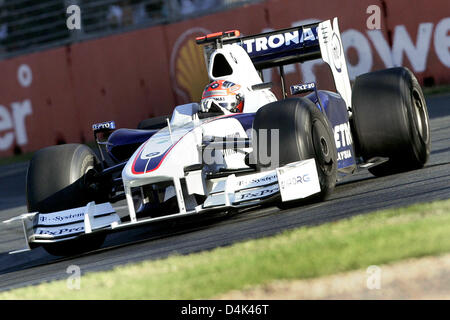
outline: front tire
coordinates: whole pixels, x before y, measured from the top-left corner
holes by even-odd
[[[262,129],[269,131],[275,129],[279,130],[279,164],[273,163],[265,164],[257,157],[258,153],[257,146],[254,146],[254,157],[256,157],[257,167],[260,171],[273,169],[293,162],[314,158],[316,163],[321,190],[319,194],[311,196],[308,200],[319,201],[326,199],[333,191],[336,183],[337,171],[337,152],[333,134],[328,120],[324,114],[319,110],[313,102],[305,98],[291,98],[267,104],[257,111],[253,125],[254,132],[257,136],[258,144],[261,140]],[[271,150],[271,139],[267,139],[267,150]],[[293,203],[304,201],[304,199],[292,202]]]
[[[90,148],[84,145],[78,144],[68,144],[48,147],[36,152],[29,164],[26,181],[26,191],[28,212],[38,212],[42,214],[60,211],[86,205],[90,201],[94,200],[95,196],[89,191],[85,180],[88,172],[94,169],[99,160]],[[102,245],[106,236],[102,234],[82,238],[47,244],[43,245],[44,249],[52,255],[62,256],[75,254],[96,249]]]

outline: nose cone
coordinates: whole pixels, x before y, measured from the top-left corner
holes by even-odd
[[[174,177],[184,177],[184,167],[192,164],[199,163],[199,153],[197,149],[196,129],[192,128],[177,128],[170,133],[168,128],[163,129],[148,140],[139,148],[129,160],[122,173],[122,177],[124,184],[134,187],[157,182],[170,180]]]

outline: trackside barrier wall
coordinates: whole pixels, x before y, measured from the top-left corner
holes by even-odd
[[[407,66],[415,73],[422,84],[450,84],[450,13],[447,0],[424,1],[392,0],[333,0],[318,0],[310,2],[269,0],[264,2],[172,24],[162,25],[52,49],[7,60],[0,61],[0,157],[19,152],[27,152],[58,143],[92,141],[91,123],[115,120],[118,126],[135,128],[140,120],[148,117],[169,114],[174,105],[198,100],[204,87],[208,81],[201,47],[195,46],[195,37],[210,32],[238,29],[245,34],[252,34],[338,17],[351,81],[359,74],[379,69],[401,65]],[[318,80],[321,88],[334,89],[331,76],[325,64],[318,60],[285,67],[288,84]],[[380,29],[368,30],[367,20],[374,14],[365,12],[370,5],[376,5],[380,10]],[[275,70],[266,70],[264,76],[266,81],[272,80],[279,87],[279,73]]]

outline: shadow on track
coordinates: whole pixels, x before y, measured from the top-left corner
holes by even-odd
[[[438,95],[430,96],[426,97],[426,101],[428,109],[428,114],[431,119],[443,117],[450,116],[450,106],[448,106],[448,102],[449,100],[450,94],[440,94],[442,95]]]

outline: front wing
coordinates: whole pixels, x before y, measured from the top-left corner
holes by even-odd
[[[281,198],[282,202],[305,198],[321,191],[316,166],[315,159],[310,159],[292,163],[273,170],[236,176],[232,174],[224,178],[209,182],[207,189],[207,198],[203,203],[190,210],[186,209],[185,201],[179,178],[174,178],[174,184],[180,212],[160,217],[137,219],[133,203],[128,206],[131,220],[123,223],[110,203],[95,204],[95,202],[90,202],[85,206],[52,213],[28,213],[3,222],[7,224],[20,223],[24,233],[26,247],[9,253],[15,253],[29,250],[37,245],[74,239],[81,236],[98,232],[106,232],[159,221],[178,218],[202,213],[214,210],[225,210],[231,208],[240,208],[259,204]],[[201,175],[191,171],[185,178],[187,187],[189,192],[194,192],[205,182]]]

